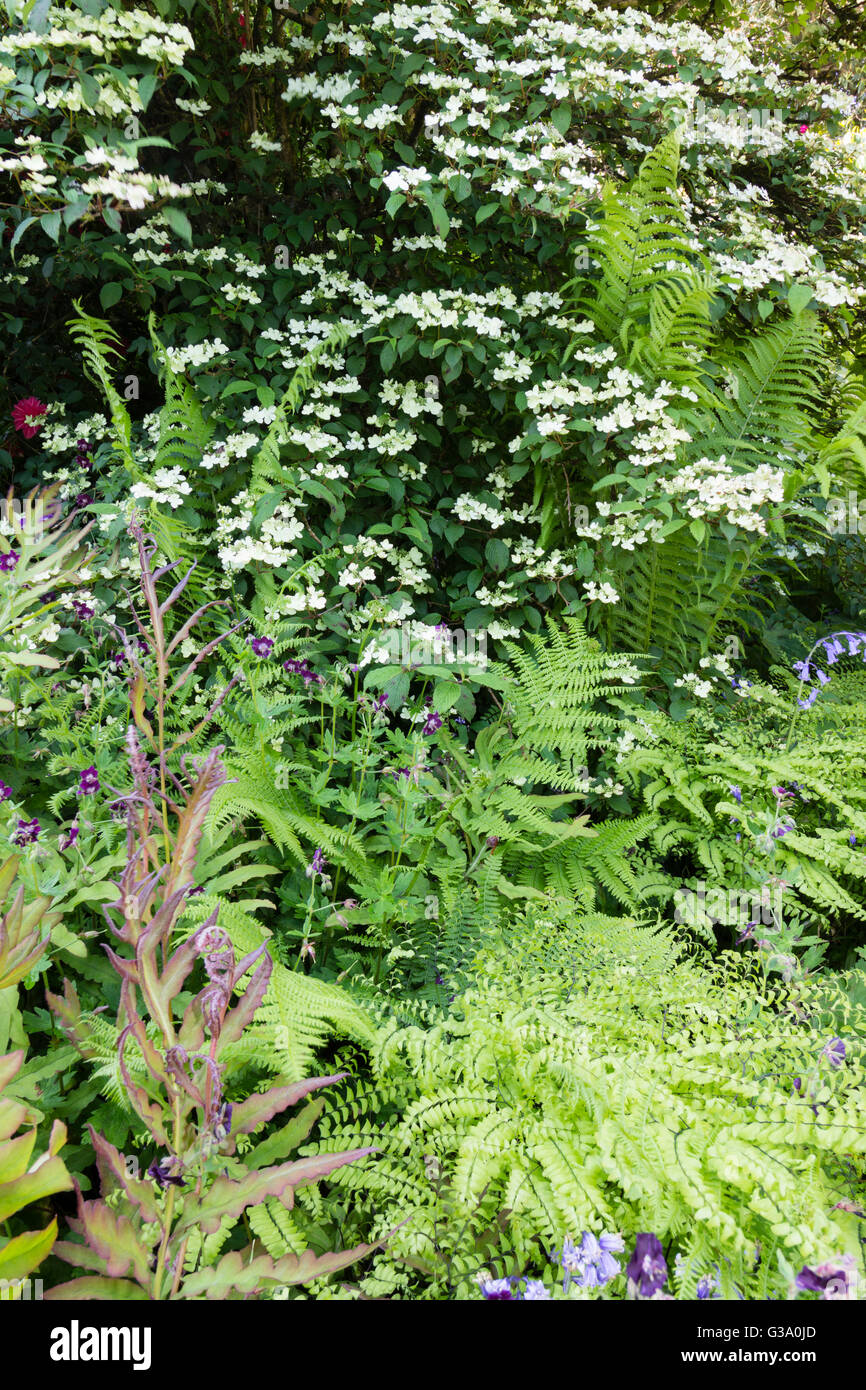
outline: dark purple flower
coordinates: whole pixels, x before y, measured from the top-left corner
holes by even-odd
[[[821,1056],[826,1058],[834,1069],[842,1066],[846,1056],[846,1047],[844,1041],[840,1038],[834,1037],[822,1049]]]
[[[372,705],[374,712],[380,712],[385,706],[389,699],[389,695],[387,691],[382,693],[379,697],[375,698]]]
[[[749,922],[744,929],[740,936],[736,940],[735,944],[740,944],[744,941],[753,937],[754,935],[754,929],[757,924],[754,922]]]
[[[72,607],[76,617],[81,621],[92,619],[95,613],[95,606],[84,600],[72,599]]]
[[[637,1235],[635,1249],[626,1270],[628,1292],[632,1297],[651,1298],[660,1293],[668,1277],[668,1271],[661,1242],[654,1233],[642,1233]]]
[[[74,508],[83,508],[93,504],[93,496],[87,493],[80,493],[74,500]]]
[[[324,678],[314,673],[305,660],[295,659],[290,659],[283,663],[283,669],[292,674],[300,675],[303,679],[306,687],[314,681],[321,685],[325,683]]]
[[[837,1257],[836,1262],[828,1261],[813,1268],[804,1266],[795,1278],[795,1287],[798,1291],[819,1293],[823,1300],[844,1299],[850,1298],[854,1283],[853,1259],[849,1256]]]
[[[12,788],[0,781],[0,801],[1,801],[11,798],[13,794]]]
[[[481,1292],[486,1301],[516,1301],[511,1288],[512,1278],[507,1277],[499,1280],[487,1280],[480,1283]]]
[[[13,842],[21,846],[36,842],[41,831],[41,827],[37,818],[34,818],[29,822],[22,819],[18,819],[16,832],[13,838]]]
[[[856,846],[857,840],[856,835],[852,833],[849,837],[849,845],[852,847]]]
[[[430,711],[422,727],[422,735],[431,735],[437,732],[442,726],[442,717],[436,710]]]
[[[9,572],[15,568],[20,558],[19,553],[12,550],[0,552],[0,572]]]
[[[100,783],[98,778],[96,766],[92,765],[80,773],[80,782],[78,791],[78,795],[82,796],[94,794],[100,790]]]
[[[72,847],[75,843],[79,835],[79,828],[77,824],[72,824],[66,837],[59,843],[59,851],[63,852]]]
[[[154,1160],[147,1170],[147,1176],[157,1183],[160,1188],[164,1189],[170,1185],[184,1188],[185,1182],[178,1176],[173,1176],[170,1171],[176,1160],[171,1157],[166,1157],[158,1161]]]
[[[273,640],[267,637],[253,637],[249,639],[250,641],[250,646],[255,655],[261,658],[269,657],[273,649],[274,645]]]
[[[306,870],[306,876],[311,878],[318,874],[323,873],[328,861],[327,861],[321,848],[316,848],[312,859]]]

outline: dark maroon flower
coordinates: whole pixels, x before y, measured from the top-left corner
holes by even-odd
[[[72,606],[76,616],[79,620],[84,621],[92,619],[95,613],[95,607],[91,604],[84,600],[76,599],[72,599]]]
[[[176,1161],[173,1157],[166,1157],[158,1161],[154,1160],[147,1170],[147,1176],[157,1183],[160,1188],[164,1189],[170,1185],[184,1188],[185,1182],[178,1176],[172,1175],[170,1170]]]
[[[78,791],[78,796],[92,795],[100,790],[100,785],[95,764],[92,765],[80,773],[80,783]]]
[[[654,1233],[642,1233],[637,1235],[635,1249],[626,1270],[628,1291],[632,1297],[651,1298],[660,1293],[668,1277],[668,1271],[661,1242]]]
[[[41,831],[41,827],[37,818],[34,818],[29,822],[22,819],[18,819],[16,832],[13,838],[13,842],[21,846],[36,842]]]
[[[72,847],[75,843],[79,835],[79,828],[77,824],[72,824],[66,837],[59,843],[59,851],[63,852]]]
[[[19,553],[15,551],[9,550],[10,551],[0,552],[0,572],[9,572],[13,570],[19,561],[20,557]]]
[[[269,657],[273,649],[274,645],[273,640],[267,637],[253,637],[249,639],[250,641],[250,646],[255,655],[261,658]]]
[[[300,675],[303,678],[305,686],[316,680],[323,684],[322,678],[316,676],[305,660],[295,659],[290,659],[283,663],[283,669],[292,674]]]
[[[500,842],[499,837],[495,836],[488,836],[486,842],[486,848],[491,850],[496,848]]]

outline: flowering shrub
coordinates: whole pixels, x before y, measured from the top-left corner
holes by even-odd
[[[552,1300],[850,1299],[862,1296],[864,935],[866,567],[857,493],[866,466],[864,53],[849,6],[781,3],[615,7],[577,0],[223,4],[184,0],[7,0],[0,42],[0,312],[7,348],[0,406],[0,728],[0,891],[18,885],[0,917],[1,1046],[31,1049],[6,1084],[71,1133],[58,1193],[74,1182],[75,1209],[44,1267],[50,1297]],[[0,1261],[29,1240],[28,1271],[55,1240],[54,1222],[37,1234],[11,1227]]]

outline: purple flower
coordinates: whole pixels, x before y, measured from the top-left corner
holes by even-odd
[[[741,934],[736,940],[735,944],[740,944],[744,941],[753,937],[754,935],[754,929],[757,923],[753,922],[749,922]]]
[[[485,844],[487,849],[492,850],[498,846],[500,842],[499,837],[491,835],[487,837]]]
[[[827,659],[829,665],[835,664],[839,656],[844,654],[844,650],[835,635],[830,641],[824,643],[824,649]]]
[[[715,1274],[711,1273],[702,1277],[698,1282],[696,1291],[698,1300],[704,1300],[713,1299],[720,1297],[718,1277]]]
[[[321,848],[316,848],[312,859],[306,870],[306,876],[311,878],[318,874],[323,873],[328,861],[327,861]]]
[[[846,1057],[846,1047],[844,1042],[841,1038],[833,1037],[822,1049],[821,1056],[826,1057],[832,1067],[835,1068],[841,1067]]]
[[[849,845],[852,847],[856,846],[857,840],[856,835],[852,833],[849,837]]]
[[[72,599],[72,607],[77,618],[82,621],[92,619],[95,613],[95,606],[84,600],[76,599]]]
[[[742,801],[742,793],[740,787],[737,785],[731,785],[729,789],[732,796],[739,805]]]
[[[66,837],[59,843],[59,851],[63,852],[72,847],[75,843],[79,835],[79,828],[77,824],[72,824]]]
[[[20,558],[19,553],[11,550],[0,553],[0,572],[9,572],[15,568]]]
[[[828,1261],[814,1268],[804,1266],[795,1279],[795,1288],[800,1291],[820,1293],[822,1300],[847,1299],[851,1297],[855,1281],[855,1274],[853,1256],[837,1257],[836,1262]]]
[[[622,1237],[615,1233],[605,1233],[598,1237],[584,1230],[579,1247],[570,1237],[565,1239],[562,1251],[554,1251],[551,1258],[562,1266],[564,1272],[563,1288],[566,1292],[572,1280],[581,1288],[602,1287],[620,1272],[619,1263],[613,1258],[613,1254],[622,1252],[624,1248]]]
[[[176,1160],[171,1157],[166,1157],[158,1161],[154,1160],[147,1170],[147,1176],[157,1183],[160,1188],[164,1189],[170,1185],[181,1187],[186,1185],[179,1176],[173,1176],[170,1171]]]
[[[511,1289],[512,1278],[507,1277],[499,1280],[486,1280],[480,1284],[481,1292],[486,1301],[515,1301],[515,1296]]]
[[[818,687],[812,687],[809,691],[805,698],[796,700],[799,708],[805,710],[810,708],[818,698]]]
[[[810,679],[811,666],[806,660],[794,663],[793,668],[794,672],[800,677],[801,681],[806,681]]]
[[[305,660],[295,659],[290,659],[283,663],[283,668],[292,674],[296,674],[302,676],[305,686],[307,686],[314,681],[321,685],[325,683],[324,678],[314,673]]]
[[[661,1292],[668,1277],[668,1271],[661,1242],[654,1233],[641,1233],[636,1236],[635,1250],[626,1269],[628,1293],[631,1297],[652,1298]]]
[[[431,735],[437,732],[442,726],[442,717],[436,710],[430,711],[422,727],[422,735]]]
[[[16,834],[13,837],[13,842],[21,846],[36,842],[41,831],[41,827],[37,818],[33,818],[30,822],[18,818]]]
[[[12,788],[0,781],[0,801],[1,801],[11,798],[13,794]]]
[[[78,792],[79,797],[94,794],[100,790],[100,783],[98,778],[96,766],[92,765],[80,773],[80,782]]]
[[[821,668],[816,667],[815,675],[822,686],[829,683],[830,679]]]
[[[261,658],[269,657],[273,649],[274,645],[273,640],[265,636],[261,637],[253,637],[249,639],[250,646],[255,655]]]
[[[522,1296],[522,1300],[550,1300],[552,1296],[550,1292],[541,1280],[526,1278],[524,1290]]]
[[[383,710],[389,699],[389,695],[387,691],[373,700],[372,707],[375,713]]]

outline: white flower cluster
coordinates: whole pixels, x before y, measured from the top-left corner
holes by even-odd
[[[683,496],[685,512],[694,519],[724,513],[730,524],[762,535],[766,535],[766,519],[759,509],[783,502],[785,473],[783,469],[764,464],[752,471],[736,473],[722,455],[717,461],[704,458],[686,466],[660,485],[667,494]]]

